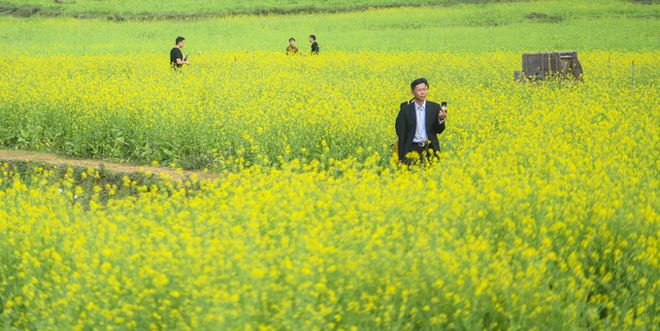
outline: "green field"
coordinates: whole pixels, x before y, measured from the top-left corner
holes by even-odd
[[[57,1],[43,0],[3,0],[0,4],[0,8],[5,7],[7,12],[10,8],[30,9],[38,8],[37,15],[69,15],[85,17],[100,17],[107,16],[114,17],[118,15],[129,18],[151,18],[161,16],[170,18],[181,17],[217,16],[241,14],[275,14],[309,12],[335,12],[405,6],[421,6],[448,5],[460,3],[473,3],[486,2],[482,0],[403,0],[333,0],[315,1],[305,0],[301,1],[289,0],[249,0],[245,1],[231,0],[202,2],[193,0],[170,1],[166,2],[151,0],[136,1],[124,0],[113,1],[103,0],[61,0]]]
[[[158,17],[175,18],[234,15],[239,14],[266,14],[335,12],[361,10],[372,8],[380,8],[406,6],[422,6],[447,5],[459,3],[485,2],[481,0],[410,0],[406,1],[398,0],[351,0],[298,1],[292,0],[283,1],[279,0],[251,0],[245,1],[231,0],[203,2],[192,0],[170,1],[166,2],[151,0],[136,1],[122,0],[117,1],[97,0],[60,0],[56,1],[44,0],[2,0],[0,4],[0,9],[4,8],[5,14],[19,16],[27,13],[45,16],[57,15],[82,17],[136,18],[151,18]]]
[[[187,49],[191,51],[282,51],[291,35],[297,37],[303,49],[307,49],[306,35],[317,34],[323,53],[338,51],[421,51],[444,52],[521,51],[564,49],[574,49],[581,51],[597,49],[636,50],[656,50],[658,46],[658,33],[660,29],[659,6],[638,4],[621,1],[606,0],[602,1],[556,1],[528,2],[482,4],[469,4],[441,7],[388,9],[335,14],[315,14],[231,17],[215,19],[112,22],[105,20],[48,19],[36,18],[24,19],[0,18],[0,37],[11,41],[6,54],[72,54],[76,55],[166,53],[172,45],[174,37],[182,35],[188,38]]]

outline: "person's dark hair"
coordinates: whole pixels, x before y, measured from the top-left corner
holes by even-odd
[[[415,87],[420,84],[425,84],[427,88],[429,87],[429,83],[428,83],[427,79],[423,78],[417,78],[419,79],[415,79],[411,84],[411,90],[415,90]]]
[[[175,45],[178,45],[180,42],[185,40],[185,38],[181,36],[178,36],[176,39]]]
[[[296,41],[295,38],[291,37],[290,39],[289,37],[289,42],[294,41]]]
[[[315,35],[311,35],[308,37],[312,38],[312,40],[316,41],[316,39],[317,39]]]

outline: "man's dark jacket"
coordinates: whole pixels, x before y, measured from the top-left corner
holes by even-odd
[[[398,150],[399,160],[405,160],[405,155],[412,151],[413,141],[415,135],[416,127],[415,103],[414,100],[410,102],[405,102],[401,104],[399,113],[397,117],[395,126],[398,139]],[[440,105],[434,102],[426,101],[426,126],[427,136],[431,143],[432,148],[436,151],[440,151],[437,135],[441,133],[445,130],[445,123],[439,124],[439,113],[441,109]]]

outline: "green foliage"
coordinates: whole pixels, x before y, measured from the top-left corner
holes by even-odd
[[[597,1],[580,1],[523,2],[480,5],[391,9],[349,13],[314,15],[276,15],[260,17],[245,16],[216,19],[114,22],[102,20],[50,19],[32,18],[28,19],[0,18],[0,34],[9,47],[4,51],[10,55],[33,54],[124,54],[165,53],[173,46],[175,37],[180,34],[187,38],[187,51],[196,52],[252,51],[256,50],[281,51],[286,47],[288,38],[294,35],[304,51],[308,49],[306,37],[312,33],[318,35],[322,52],[343,51],[412,51],[453,52],[460,51],[475,52],[500,50],[519,51],[563,49],[590,50],[596,49],[657,50],[657,32],[660,28],[660,7],[611,0]]]
[[[35,15],[71,15],[79,17],[100,17],[107,16],[113,19],[130,18],[170,18],[214,16],[245,14],[280,14],[303,13],[336,12],[405,6],[421,6],[444,5],[463,3],[482,3],[499,1],[475,0],[327,0],[322,1],[304,0],[300,1],[284,0],[234,0],[212,1],[181,0],[175,1],[141,0],[142,1],[122,0],[1,0],[0,8],[5,8],[5,14],[12,14],[16,16]]]

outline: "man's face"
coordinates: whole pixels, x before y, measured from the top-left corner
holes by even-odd
[[[310,37],[309,40],[310,43],[314,43],[316,41],[314,39]]]
[[[428,88],[427,84],[421,83],[417,85],[416,85],[414,89],[413,88],[412,93],[416,100],[417,100],[421,101],[426,100]]]
[[[176,45],[180,48],[184,48],[184,46],[185,40],[181,41]]]
[[[295,40],[291,40],[290,42],[290,46],[291,46],[295,47],[296,45],[296,41]]]

